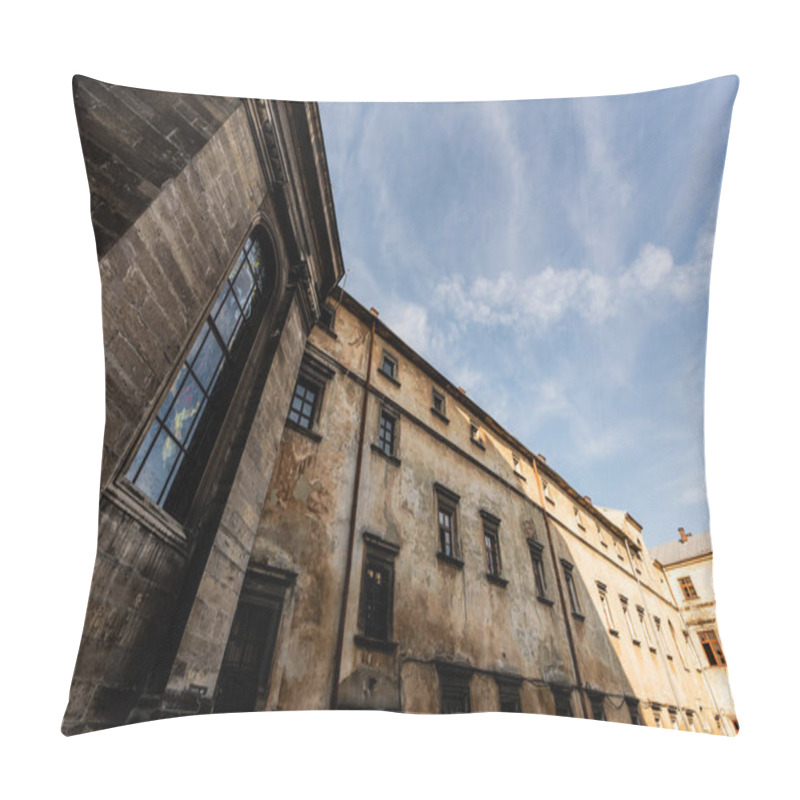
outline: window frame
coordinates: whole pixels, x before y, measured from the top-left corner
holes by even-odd
[[[560,560],[570,603],[571,612],[573,617],[579,620],[584,620],[585,616],[582,610],[582,606],[579,599],[574,574],[574,565],[562,557]]]
[[[537,600],[547,605],[552,606],[555,602],[547,595],[547,588],[546,569],[543,556],[544,550],[544,545],[532,538],[528,538],[527,541],[531,555],[534,578],[537,595]]]
[[[267,218],[257,217],[229,260],[214,291],[187,338],[186,343],[153,403],[110,486],[110,497],[143,522],[158,536],[180,546],[185,546],[188,531],[197,526],[199,509],[207,505],[217,476],[228,456],[226,445],[234,434],[231,420],[245,401],[242,395],[254,389],[253,377],[246,368],[253,358],[264,352],[268,339],[265,332],[274,325],[280,298],[286,286],[286,256]],[[138,481],[163,432],[178,446],[178,453],[155,498]],[[178,398],[191,378],[203,394],[198,415],[181,443],[169,427]],[[203,352],[210,342],[222,354],[208,379],[196,372]],[[235,320],[226,339],[221,319],[226,306],[235,308]],[[253,241],[259,244],[264,270],[256,274],[250,257]],[[247,267],[252,283],[243,300],[239,277]]]
[[[398,456],[399,444],[400,414],[398,410],[390,406],[386,403],[381,403],[378,413],[378,439],[372,443],[371,449],[379,454],[395,466],[399,466],[401,462]],[[387,451],[385,444],[385,438],[384,433],[385,427],[383,423],[384,419],[391,420],[392,424],[391,429],[391,452]]]
[[[608,599],[608,595],[607,584],[596,580],[596,584],[600,598],[601,606],[607,625],[607,629],[610,634],[615,637],[619,637],[619,632],[615,624]]]
[[[637,646],[641,646],[641,640],[637,635],[632,617],[631,617],[628,598],[622,595],[619,595],[620,604],[622,609],[623,616],[630,634],[632,643]]]
[[[679,587],[681,590],[685,601],[691,601],[700,598],[693,583],[691,576],[686,576],[682,576],[677,579]]]
[[[399,360],[394,354],[384,348],[382,351],[380,363],[377,370],[382,376],[398,386],[400,385],[399,378]],[[387,362],[390,366],[389,370],[385,369]]]
[[[431,404],[430,410],[432,414],[445,423],[449,424],[449,419],[447,416],[446,394],[435,387],[432,387]],[[437,399],[439,402],[441,408],[437,408]]]
[[[437,542],[437,558],[460,568],[464,566],[461,554],[461,547],[458,518],[458,507],[460,500],[460,496],[441,484],[434,483]],[[440,515],[444,513],[450,516],[451,524],[451,552],[447,552],[443,545],[444,541]]]
[[[715,629],[709,628],[697,632],[698,640],[707,659],[709,667],[727,667],[727,663],[719,641],[718,635]],[[711,655],[706,647],[707,644],[710,649]],[[715,657],[712,662],[712,655]]]
[[[482,528],[485,558],[486,576],[489,581],[504,588],[509,582],[503,577],[501,552],[500,548],[499,531],[501,520],[486,510],[481,509],[479,513],[482,519]]]
[[[377,535],[366,531],[362,535],[363,543],[362,566],[357,625],[358,631],[354,637],[355,644],[360,647],[388,652],[394,652],[399,644],[393,640],[394,630],[394,616],[395,562],[400,550],[400,546],[388,541]],[[370,570],[382,570],[387,576],[383,591],[386,593],[383,626],[385,631],[384,635],[377,635],[375,630],[369,628],[367,588]]]
[[[471,695],[471,680],[473,672],[471,668],[459,665],[439,662],[436,666],[439,686],[440,708],[440,714],[472,713]],[[450,705],[454,701],[461,704],[461,708],[457,709]]]
[[[521,696],[521,690],[522,678],[515,676],[505,676],[496,675],[495,680],[498,690],[498,711],[502,713],[522,713]]]
[[[572,704],[572,687],[550,685],[549,687],[554,700],[555,708],[554,715],[567,718],[574,718],[575,716]]]
[[[301,363],[286,420],[286,426],[316,441],[321,441],[319,426],[325,393],[328,382],[334,377],[335,373],[333,369],[310,353],[306,352]],[[295,412],[294,405],[298,388],[302,383],[308,392],[309,388],[316,391],[307,428],[298,421],[291,418]]]

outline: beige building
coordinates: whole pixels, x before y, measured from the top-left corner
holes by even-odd
[[[726,661],[720,642],[716,617],[716,604],[713,587],[713,553],[710,533],[692,535],[680,527],[678,540],[663,544],[651,549],[651,555],[666,577],[672,597],[678,602],[681,616],[685,623],[692,649],[703,669],[710,691],[720,708],[722,725],[726,733],[734,735],[739,729],[728,678]]]
[[[344,272],[319,118],[315,105],[152,93],[76,78],[75,93],[89,180],[103,289],[107,403],[97,560],[63,731],[73,733],[160,717],[241,710],[363,708],[439,713],[498,710],[567,715],[717,733],[721,706],[687,640],[688,631],[662,571],[648,557],[640,526],[629,513],[598,508],[382,324],[379,317],[336,287]]]

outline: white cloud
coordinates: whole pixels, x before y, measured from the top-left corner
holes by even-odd
[[[433,296],[440,302],[446,302],[455,317],[464,322],[482,325],[505,326],[527,333],[540,333],[563,322],[579,319],[592,326],[599,326],[609,320],[631,311],[644,301],[652,312],[657,309],[656,301],[662,301],[667,305],[689,301],[697,297],[707,286],[709,263],[706,257],[677,267],[669,248],[648,243],[641,250],[634,262],[614,276],[599,273],[585,268],[556,270],[549,266],[524,278],[518,278],[507,270],[492,278],[480,277],[469,283],[460,275],[445,276],[436,286]]]

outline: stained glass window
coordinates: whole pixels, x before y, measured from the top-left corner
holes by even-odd
[[[266,288],[274,276],[274,267],[264,256],[272,251],[265,233],[257,228],[245,243],[223,285],[190,350],[125,474],[126,479],[145,495],[178,519],[185,515],[225,410],[231,399],[246,356],[252,344],[259,315],[267,306]]]

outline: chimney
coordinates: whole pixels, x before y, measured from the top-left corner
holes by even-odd
[[[683,527],[679,527],[678,530],[680,538],[681,543],[686,543],[688,540],[688,536],[685,532]]]
[[[457,387],[457,388],[459,392],[463,393],[461,394],[467,394],[466,389],[460,386]]]
[[[592,502],[590,497],[588,496],[584,496],[584,497],[585,502],[592,506]]]
[[[370,313],[371,313],[376,317],[380,316],[379,315],[379,311],[373,307],[370,307]]]

